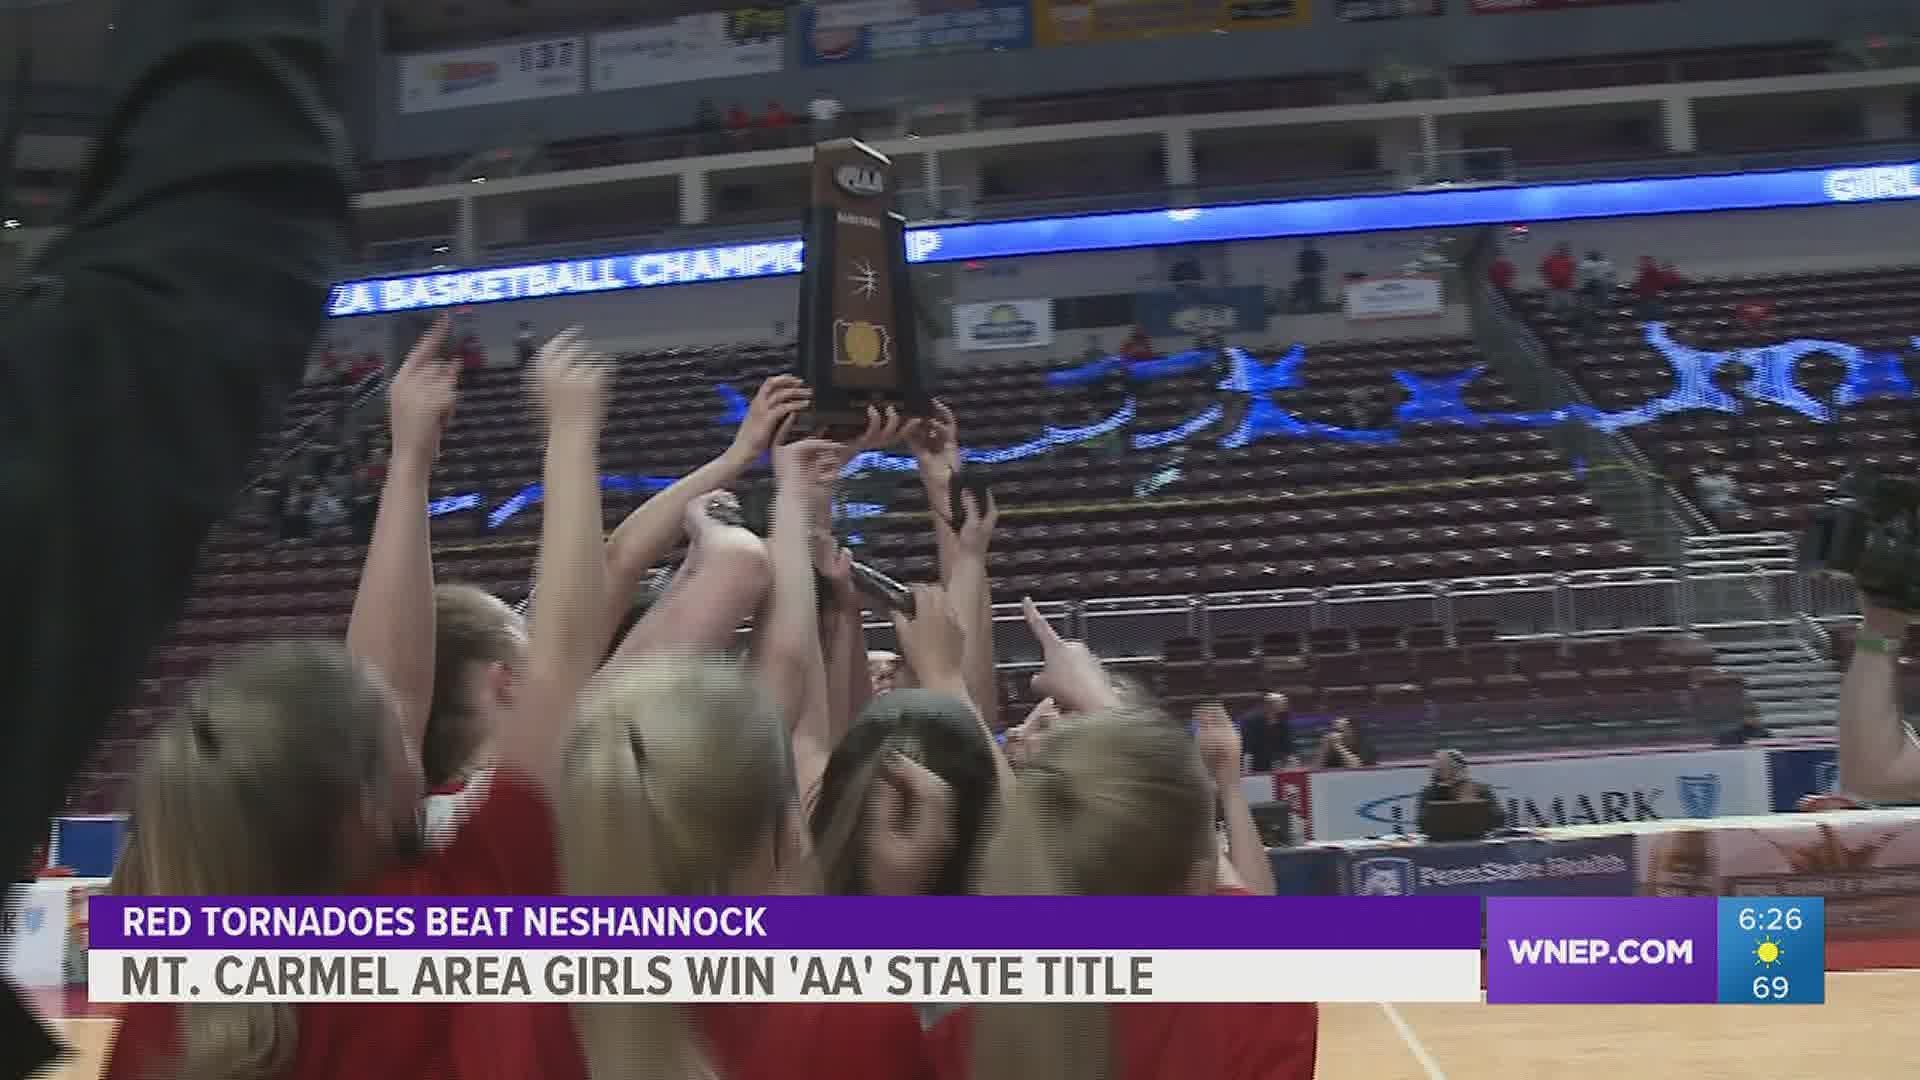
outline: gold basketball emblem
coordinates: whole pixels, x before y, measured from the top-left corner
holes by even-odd
[[[886,329],[876,324],[863,321],[841,321],[836,324],[836,363],[853,367],[874,368],[886,366],[891,362],[890,345]]]

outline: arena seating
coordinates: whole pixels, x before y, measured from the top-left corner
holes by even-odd
[[[1422,580],[1631,565],[1641,562],[1540,431],[1417,423],[1386,445],[1270,437],[1224,451],[1210,433],[1179,461],[1180,478],[1144,501],[1134,497],[1134,484],[1175,461],[1165,449],[1113,458],[1099,449],[1073,446],[987,467],[1005,507],[992,568],[999,597],[1055,599]],[[260,527],[235,519],[211,541],[187,616],[158,655],[122,738],[104,749],[95,782],[75,794],[80,806],[109,805],[133,758],[132,744],[209,658],[248,640],[342,632],[364,551],[345,543],[276,544]],[[719,452],[732,435],[718,383],[750,392],[765,375],[788,368],[791,354],[769,346],[678,349],[628,359],[620,368],[604,458],[607,472],[677,477]],[[524,403],[517,371],[469,371],[434,481],[435,498],[478,492],[490,509],[539,478],[538,425]],[[1068,390],[1048,386],[1046,367],[1010,366],[969,371],[942,390],[962,420],[969,447],[996,448],[1033,442],[1047,427],[1084,424],[1118,404],[1111,387]],[[1278,392],[1273,400],[1306,419],[1340,425],[1352,390],[1368,390],[1384,424],[1395,370],[1436,377],[1474,366],[1470,344],[1446,340],[1316,346],[1302,368],[1302,388]],[[484,528],[481,510],[436,519],[437,563],[442,579],[470,582],[512,597],[524,590],[530,572],[537,511],[512,516],[498,531]],[[868,559],[905,579],[930,577],[935,564],[918,484],[903,474],[879,481],[891,513],[857,522]],[[1140,405],[1135,431],[1171,429],[1219,399],[1214,371],[1129,386]],[[295,399],[290,428],[333,410],[342,389],[308,388]],[[1483,412],[1516,408],[1497,380],[1482,377],[1465,400]],[[609,491],[609,524],[631,510],[639,496]],[[1457,686],[1432,685],[1436,703]]]
[[[1697,743],[1738,722],[1748,708],[1739,678],[1712,668],[1712,647],[1698,636],[1645,634],[1575,639],[1544,637],[1502,641],[1491,621],[1467,621],[1450,633],[1439,624],[1379,625],[1217,638],[1208,657],[1196,639],[1170,639],[1153,681],[1171,705],[1182,706],[1217,697],[1249,701],[1268,691],[1288,694],[1302,751],[1307,751],[1332,718],[1346,716],[1360,722],[1384,757],[1421,755],[1443,745],[1485,754],[1565,747]]]
[[[1703,411],[1673,414],[1625,431],[1684,492],[1692,470],[1710,459],[1731,464],[1748,511],[1726,515],[1718,523],[1728,532],[1796,529],[1809,509],[1832,495],[1834,482],[1851,467],[1866,462],[1889,472],[1911,474],[1920,462],[1920,415],[1913,400],[1875,397],[1844,409],[1836,430],[1801,413],[1772,404],[1751,403],[1741,418]],[[1840,273],[1704,280],[1681,285],[1669,295],[1669,334],[1680,344],[1711,351],[1756,348],[1801,338],[1834,340],[1875,352],[1908,355],[1920,320],[1920,267]],[[1637,407],[1674,389],[1672,366],[1648,343],[1624,289],[1588,339],[1552,316],[1540,294],[1520,295],[1517,305],[1548,345],[1555,362],[1585,388],[1598,408],[1609,410]],[[1756,330],[1735,319],[1735,307],[1752,301],[1774,305],[1770,324]],[[1802,384],[1811,369],[1830,380],[1838,377],[1838,362],[1822,354],[1801,360]]]

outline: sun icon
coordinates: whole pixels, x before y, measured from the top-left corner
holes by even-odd
[[[871,299],[877,293],[879,278],[876,268],[866,259],[856,259],[849,276],[855,294],[864,299]]]
[[[1781,962],[1783,958],[1781,946],[1770,938],[1764,938],[1756,945],[1755,956],[1758,964],[1765,967],[1771,967]]]

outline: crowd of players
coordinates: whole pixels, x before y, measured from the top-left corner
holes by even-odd
[[[424,496],[458,386],[442,320],[399,367],[389,389],[392,456],[345,642],[272,644],[223,663],[147,747],[135,787],[132,838],[113,887],[134,894],[714,895],[809,891],[851,895],[1272,893],[1271,867],[1238,783],[1243,749],[1230,717],[1217,707],[1174,721],[1027,607],[1045,661],[1034,682],[1059,713],[1020,742],[1017,768],[1000,751],[986,561],[998,509],[963,493],[964,520],[934,513],[941,582],[913,587],[913,614],[893,614],[901,654],[892,689],[874,696],[850,556],[827,528],[832,486],[853,452],[900,444],[913,453],[932,507],[946,507],[960,458],[952,413],[911,421],[875,410],[852,441],[788,437],[812,394],[790,375],[766,380],[727,451],[643,505],[603,538],[597,452],[611,365],[574,331],[543,347],[530,372],[531,397],[547,423],[544,514],[530,619],[474,588],[435,584]],[[923,1019],[911,1006],[565,1007],[136,1005],[124,1016],[106,1076],[647,1076],[1312,1077],[1318,1021],[1313,1006],[987,1007]],[[768,454],[775,482],[766,538],[736,524],[730,485]],[[635,590],[684,540],[686,553],[656,601],[614,641]],[[746,621],[755,629],[744,657],[726,654]]]

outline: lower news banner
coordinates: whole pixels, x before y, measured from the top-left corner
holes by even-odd
[[[1487,1001],[1505,1004],[1823,1004],[1825,999],[1825,904],[1821,898],[1490,898],[1487,903]]]
[[[1033,1002],[1470,1002],[1480,1000],[1481,902],[1476,898],[1203,897],[329,898],[94,898],[90,902],[89,997],[96,1002],[706,1002],[895,1001],[934,1004]]]

